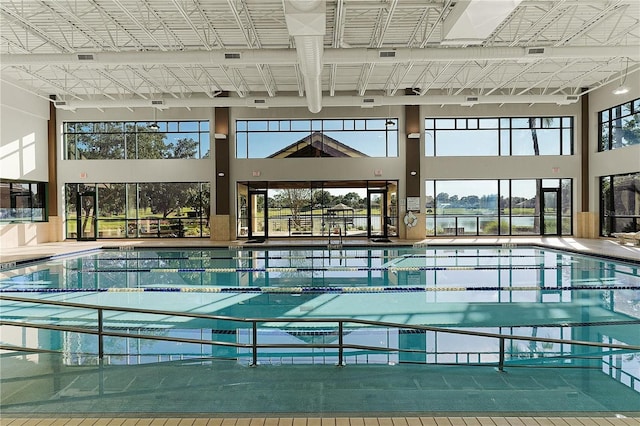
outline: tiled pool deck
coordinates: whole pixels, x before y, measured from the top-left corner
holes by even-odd
[[[100,240],[88,242],[67,241],[15,248],[0,248],[0,263],[11,262],[42,258],[104,247],[120,247],[127,246],[143,248],[147,247],[186,248],[194,247],[198,248],[240,246],[272,247],[285,246],[327,246],[327,240],[320,238],[297,238],[283,239],[275,238],[259,244],[248,244],[247,240],[225,241],[219,241],[204,239],[149,239],[127,240]],[[361,238],[345,238],[342,246],[362,246],[383,247],[387,245],[412,245],[416,243],[430,245],[495,245],[510,244],[525,245],[530,244],[582,253],[620,258],[640,262],[640,246],[625,245],[618,243],[612,239],[581,239],[570,237],[463,237],[450,238],[440,237],[421,240],[405,240],[392,238],[390,243],[381,243]]]

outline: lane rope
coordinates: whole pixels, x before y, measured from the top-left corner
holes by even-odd
[[[593,290],[640,290],[639,286],[625,285],[600,285],[588,286],[563,286],[559,287],[547,286],[523,286],[519,287],[509,286],[470,286],[426,287],[422,286],[392,287],[375,286],[365,287],[320,286],[316,287],[301,286],[289,287],[157,287],[112,288],[89,289],[31,288],[6,288],[0,289],[0,293],[65,293],[84,292],[88,293],[101,292],[124,293],[159,292],[208,293],[279,293],[300,294],[337,293],[380,293],[433,292],[476,291],[545,291],[549,292]]]
[[[281,267],[255,268],[141,268],[129,268],[125,269],[121,268],[106,268],[102,269],[84,268],[72,268],[71,270],[81,273],[126,273],[130,272],[143,273],[231,273],[264,272],[268,273],[275,272],[356,272],[382,271],[399,272],[432,271],[462,271],[485,270],[556,270],[565,267],[565,265],[555,266],[523,265],[519,266],[515,265],[498,265],[496,266],[427,266],[405,267],[399,266],[377,267]]]

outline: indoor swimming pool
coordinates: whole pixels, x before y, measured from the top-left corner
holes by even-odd
[[[14,413],[33,412],[306,413],[541,412],[640,412],[640,264],[531,246],[388,246],[372,247],[239,247],[199,249],[103,249],[3,269],[0,273],[2,363],[1,410]]]

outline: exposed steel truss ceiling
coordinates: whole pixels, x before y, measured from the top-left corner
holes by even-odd
[[[640,67],[640,0],[472,0],[488,3],[512,3],[512,8],[480,39],[449,39],[448,24],[466,24],[457,16],[464,1],[435,0],[175,0],[4,0],[0,1],[1,80],[47,98],[54,94],[60,107],[69,109],[154,106],[158,108],[239,105],[262,107],[307,106],[314,113],[324,106],[345,105],[373,106],[407,103],[409,92],[417,104],[530,103],[574,103],[582,93],[607,85],[613,87],[625,78],[638,79]]]

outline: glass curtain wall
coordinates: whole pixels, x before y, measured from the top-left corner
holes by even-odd
[[[425,156],[429,157],[450,156],[532,156],[555,155],[573,155],[573,117],[518,117],[516,118],[429,118],[425,120]]]
[[[374,205],[370,214],[386,218],[387,228],[387,236],[397,236],[397,181],[372,182],[361,181],[353,182],[253,182],[237,183],[237,236],[242,237],[343,236],[368,236],[382,234],[382,228],[374,230],[369,229],[367,197],[368,191],[386,191],[387,206]],[[262,194],[266,194],[266,199],[262,200]]]
[[[110,159],[190,159],[209,158],[210,152],[209,121],[159,121],[157,122],[65,122],[64,126],[65,160]]]
[[[611,236],[616,232],[635,232],[640,231],[640,172],[630,174],[606,176],[600,178],[601,210],[601,236]]]
[[[428,236],[457,235],[541,235],[550,229],[558,230],[551,234],[572,235],[572,179],[529,179],[527,180],[426,180],[426,227]],[[555,206],[546,206],[540,195],[543,188],[558,193],[559,201]],[[540,227],[545,206],[548,213],[551,208],[560,210],[556,216],[545,216],[545,231]]]
[[[65,188],[66,238],[77,238],[77,219],[79,214],[77,200],[79,194],[95,192],[96,196],[95,214],[98,238],[137,238],[182,237],[210,237],[209,221],[210,217],[210,185],[206,183],[162,183],[114,184],[110,183],[90,184],[67,184]]]
[[[265,158],[338,157],[350,158],[369,157],[398,157],[398,134],[397,117],[387,119],[335,119],[313,120],[237,120],[235,137],[236,141],[236,159],[254,158]]]

